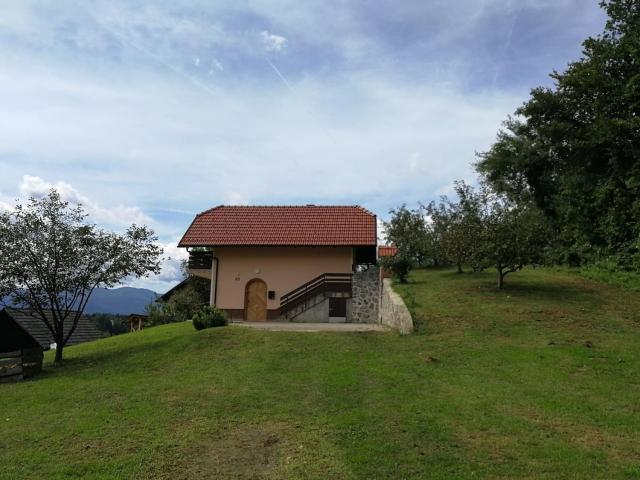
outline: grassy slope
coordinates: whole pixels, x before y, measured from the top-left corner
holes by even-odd
[[[508,276],[505,292],[495,291],[492,275],[457,275],[444,271],[415,271],[411,284],[399,287],[419,323],[418,334],[405,338],[392,334],[307,334],[252,331],[233,327],[197,332],[188,324],[169,325],[67,349],[69,364],[28,382],[0,386],[0,478],[448,478],[640,478],[640,295],[559,272],[536,270]]]
[[[640,274],[636,271],[625,271],[621,270],[617,262],[609,261],[602,261],[602,262],[571,270],[580,275],[586,278],[607,283],[612,285],[626,288],[631,290],[640,291]]]

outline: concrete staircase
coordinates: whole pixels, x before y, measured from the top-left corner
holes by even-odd
[[[351,298],[352,294],[352,275],[343,273],[337,274],[325,273],[315,278],[286,294],[281,297],[280,309],[281,315],[286,321],[292,321],[307,311],[316,321],[325,322],[329,321],[328,310],[328,305],[326,305],[326,314],[323,308],[318,308],[324,303],[328,304],[327,300],[332,297]],[[312,309],[316,311],[311,315]]]

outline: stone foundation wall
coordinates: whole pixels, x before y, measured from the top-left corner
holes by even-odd
[[[380,280],[379,269],[374,266],[370,266],[367,270],[360,272],[354,272],[352,281],[353,295],[348,307],[348,321],[352,323],[379,323],[379,313],[378,313],[380,289]]]
[[[404,335],[412,333],[414,328],[412,318],[403,300],[392,288],[390,279],[383,280],[380,302],[380,323],[397,330]]]

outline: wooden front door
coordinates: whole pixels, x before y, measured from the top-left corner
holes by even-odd
[[[259,279],[254,279],[247,283],[245,291],[245,319],[248,321],[266,321],[267,317],[267,286],[265,282]]]

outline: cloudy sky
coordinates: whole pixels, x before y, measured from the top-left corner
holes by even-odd
[[[124,0],[66,1],[0,0],[0,209],[11,205],[15,199],[42,194],[54,185],[71,201],[84,203],[96,223],[115,229],[140,221],[153,226],[173,260],[181,255],[174,246],[195,213],[218,204],[362,204],[382,217],[398,204],[426,201],[448,192],[453,179],[473,180],[474,152],[487,149],[505,117],[524,101],[531,87],[550,84],[548,73],[579,57],[583,38],[601,31],[605,20],[595,0],[390,0],[386,1],[266,0],[176,0],[166,1]],[[162,276],[134,283],[163,292],[178,279],[176,261],[167,261]]]

